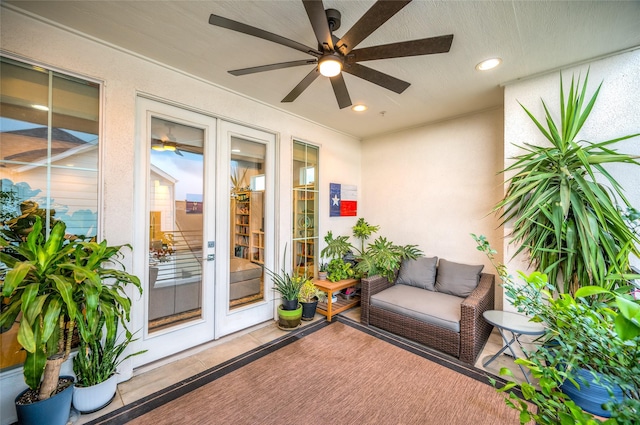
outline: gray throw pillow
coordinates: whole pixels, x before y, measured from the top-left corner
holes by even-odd
[[[478,284],[480,275],[484,265],[469,265],[456,263],[441,259],[438,265],[435,288],[436,291],[464,298],[468,297]]]
[[[398,274],[397,283],[429,290],[433,292],[436,279],[436,266],[438,258],[434,257],[429,258],[425,257],[420,257],[414,260],[403,260]]]

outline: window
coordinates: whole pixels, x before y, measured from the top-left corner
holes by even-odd
[[[45,218],[47,232],[55,220],[65,221],[67,234],[95,237],[98,233],[98,187],[99,107],[100,85],[3,57],[0,57],[0,225],[5,229],[21,230],[30,224],[17,218],[37,214]],[[3,334],[1,364],[2,368],[23,362],[14,337],[11,330]]]
[[[315,276],[317,270],[318,248],[318,232],[317,228],[318,218],[318,161],[319,151],[318,147],[294,140],[293,149],[293,234],[293,263],[294,271],[307,274],[309,276]]]

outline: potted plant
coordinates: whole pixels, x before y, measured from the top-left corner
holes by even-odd
[[[528,359],[517,359],[516,363],[528,369],[534,378],[538,380],[539,389],[532,384],[516,382],[508,369],[504,368],[500,372],[513,380],[497,391],[507,394],[505,400],[509,406],[520,411],[520,421],[524,424],[533,419],[539,424],[592,424],[601,422],[597,417],[612,417],[607,423],[636,424],[640,405],[640,302],[631,297],[629,288],[620,283],[615,291],[597,286],[585,286],[578,289],[575,294],[561,294],[554,296],[555,286],[548,282],[547,275],[537,272],[527,275],[520,273],[525,283],[516,283],[507,273],[504,264],[496,264],[494,257],[495,252],[483,236],[477,237],[478,249],[485,253],[494,265],[503,281],[507,297],[520,312],[530,315],[533,321],[545,323],[545,334],[536,343],[536,350],[528,353]],[[602,399],[583,396],[578,390],[597,390]],[[513,387],[521,390],[522,398],[512,391]],[[531,410],[529,402],[536,407]]]
[[[33,419],[41,425],[44,418],[52,419],[50,423],[67,423],[71,401],[72,389],[64,393],[66,407],[56,407],[47,413],[31,413],[35,409],[52,405],[50,398],[57,394],[60,367],[69,357],[72,341],[77,322],[86,323],[90,326],[97,326],[101,315],[115,316],[123,323],[128,320],[131,302],[124,290],[124,285],[131,284],[141,291],[141,286],[138,278],[123,271],[105,268],[106,264],[116,261],[122,247],[110,247],[104,242],[90,242],[79,239],[65,240],[65,224],[61,221],[56,222],[51,229],[49,236],[45,237],[41,218],[37,216],[25,240],[0,253],[0,259],[8,268],[2,283],[3,310],[0,316],[0,325],[5,329],[19,319],[18,341],[27,353],[23,369],[25,381],[29,388],[15,398],[19,421],[26,423]],[[0,243],[6,247],[9,243],[0,237]],[[84,337],[80,328],[80,339]]]
[[[318,279],[321,280],[326,280],[327,278],[327,270],[328,266],[326,262],[322,261],[320,263],[318,274]]]
[[[76,410],[82,413],[90,413],[101,409],[108,405],[113,399],[117,389],[117,368],[122,362],[131,357],[146,352],[145,350],[123,356],[125,349],[133,341],[133,334],[125,328],[124,335],[119,338],[115,331],[118,326],[119,316],[111,315],[112,326],[105,326],[107,315],[102,314],[96,327],[96,334],[87,339],[89,335],[85,334],[80,340],[77,354],[73,359],[73,369],[76,376],[76,382],[73,394],[73,405]],[[78,327],[86,326],[86,323]],[[106,335],[102,335],[106,329]]]
[[[365,219],[361,217],[353,227],[352,229],[354,237],[360,240],[360,254],[364,253],[365,242],[371,235],[379,230],[380,226],[376,225],[370,225]]]
[[[516,162],[502,171],[514,175],[507,180],[508,186],[504,198],[494,207],[494,211],[500,213],[501,224],[512,226],[511,243],[517,245],[514,256],[524,252],[529,258],[530,266],[547,274],[558,292],[573,293],[582,285],[595,285],[614,290],[620,279],[610,279],[611,274],[622,275],[629,272],[629,255],[640,256],[640,238],[626,225],[617,202],[626,207],[631,207],[619,184],[603,166],[607,163],[623,163],[640,165],[633,156],[617,152],[611,147],[617,142],[638,136],[638,133],[602,142],[575,141],[579,132],[592,110],[602,83],[590,98],[586,96],[588,72],[583,84],[573,79],[566,95],[560,77],[560,119],[556,122],[543,100],[547,128],[522,105],[523,109],[550,144],[542,146],[526,143],[521,148],[526,152],[514,158]]]
[[[300,303],[302,306],[302,320],[308,321],[312,320],[315,316],[317,305],[318,302],[323,300],[326,296],[324,292],[320,290],[313,282],[312,280],[307,279],[302,285],[300,289],[298,298]]]
[[[265,267],[266,272],[271,278],[274,284],[273,289],[281,295],[282,304],[278,306],[279,326],[281,329],[288,330],[295,328],[300,325],[302,314],[302,307],[298,300],[299,293],[302,286],[309,278],[305,275],[301,275],[297,273],[289,274],[283,267],[278,274]],[[283,258],[283,264],[286,264],[286,248]]]
[[[337,282],[344,279],[348,279],[354,277],[355,272],[351,264],[346,262],[341,258],[334,258],[328,263],[327,270],[327,279],[332,282]]]
[[[370,244],[362,254],[356,267],[356,271],[360,274],[369,276],[378,275],[385,277],[392,283],[404,259],[415,259],[422,255],[422,251],[418,249],[416,245],[396,245],[384,237],[380,236],[374,242]]]

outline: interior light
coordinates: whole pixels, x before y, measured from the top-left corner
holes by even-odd
[[[237,148],[234,148],[230,150],[232,151],[230,152],[235,153],[241,153],[241,150]]]
[[[357,105],[352,106],[352,110],[358,112],[362,112],[368,109],[369,108],[365,105],[361,104],[357,104]]]
[[[32,108],[43,111],[49,111],[49,108],[47,106],[38,104],[34,104],[33,103]]]
[[[164,149],[162,150],[168,151],[172,151],[170,152],[176,151],[176,146],[172,144],[164,144]]]
[[[163,151],[165,150],[163,145],[161,144],[156,144],[152,145],[151,149],[157,151]]]
[[[328,55],[321,58],[319,62],[319,70],[322,75],[326,77],[333,77],[338,75],[341,71],[342,67],[342,63],[338,57],[332,55]]]
[[[484,71],[496,68],[498,66],[503,62],[500,58],[491,58],[486,60],[485,60],[477,64],[475,68],[480,71]]]

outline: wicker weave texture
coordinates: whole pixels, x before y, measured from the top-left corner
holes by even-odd
[[[494,275],[482,273],[477,288],[461,303],[461,314],[460,333],[449,330],[371,305],[370,302],[371,296],[393,285],[387,279],[377,276],[362,279],[361,320],[363,324],[369,324],[423,344],[456,357],[467,363],[473,364],[488,338],[492,328],[483,318],[483,312],[494,308],[494,299],[495,279]]]

